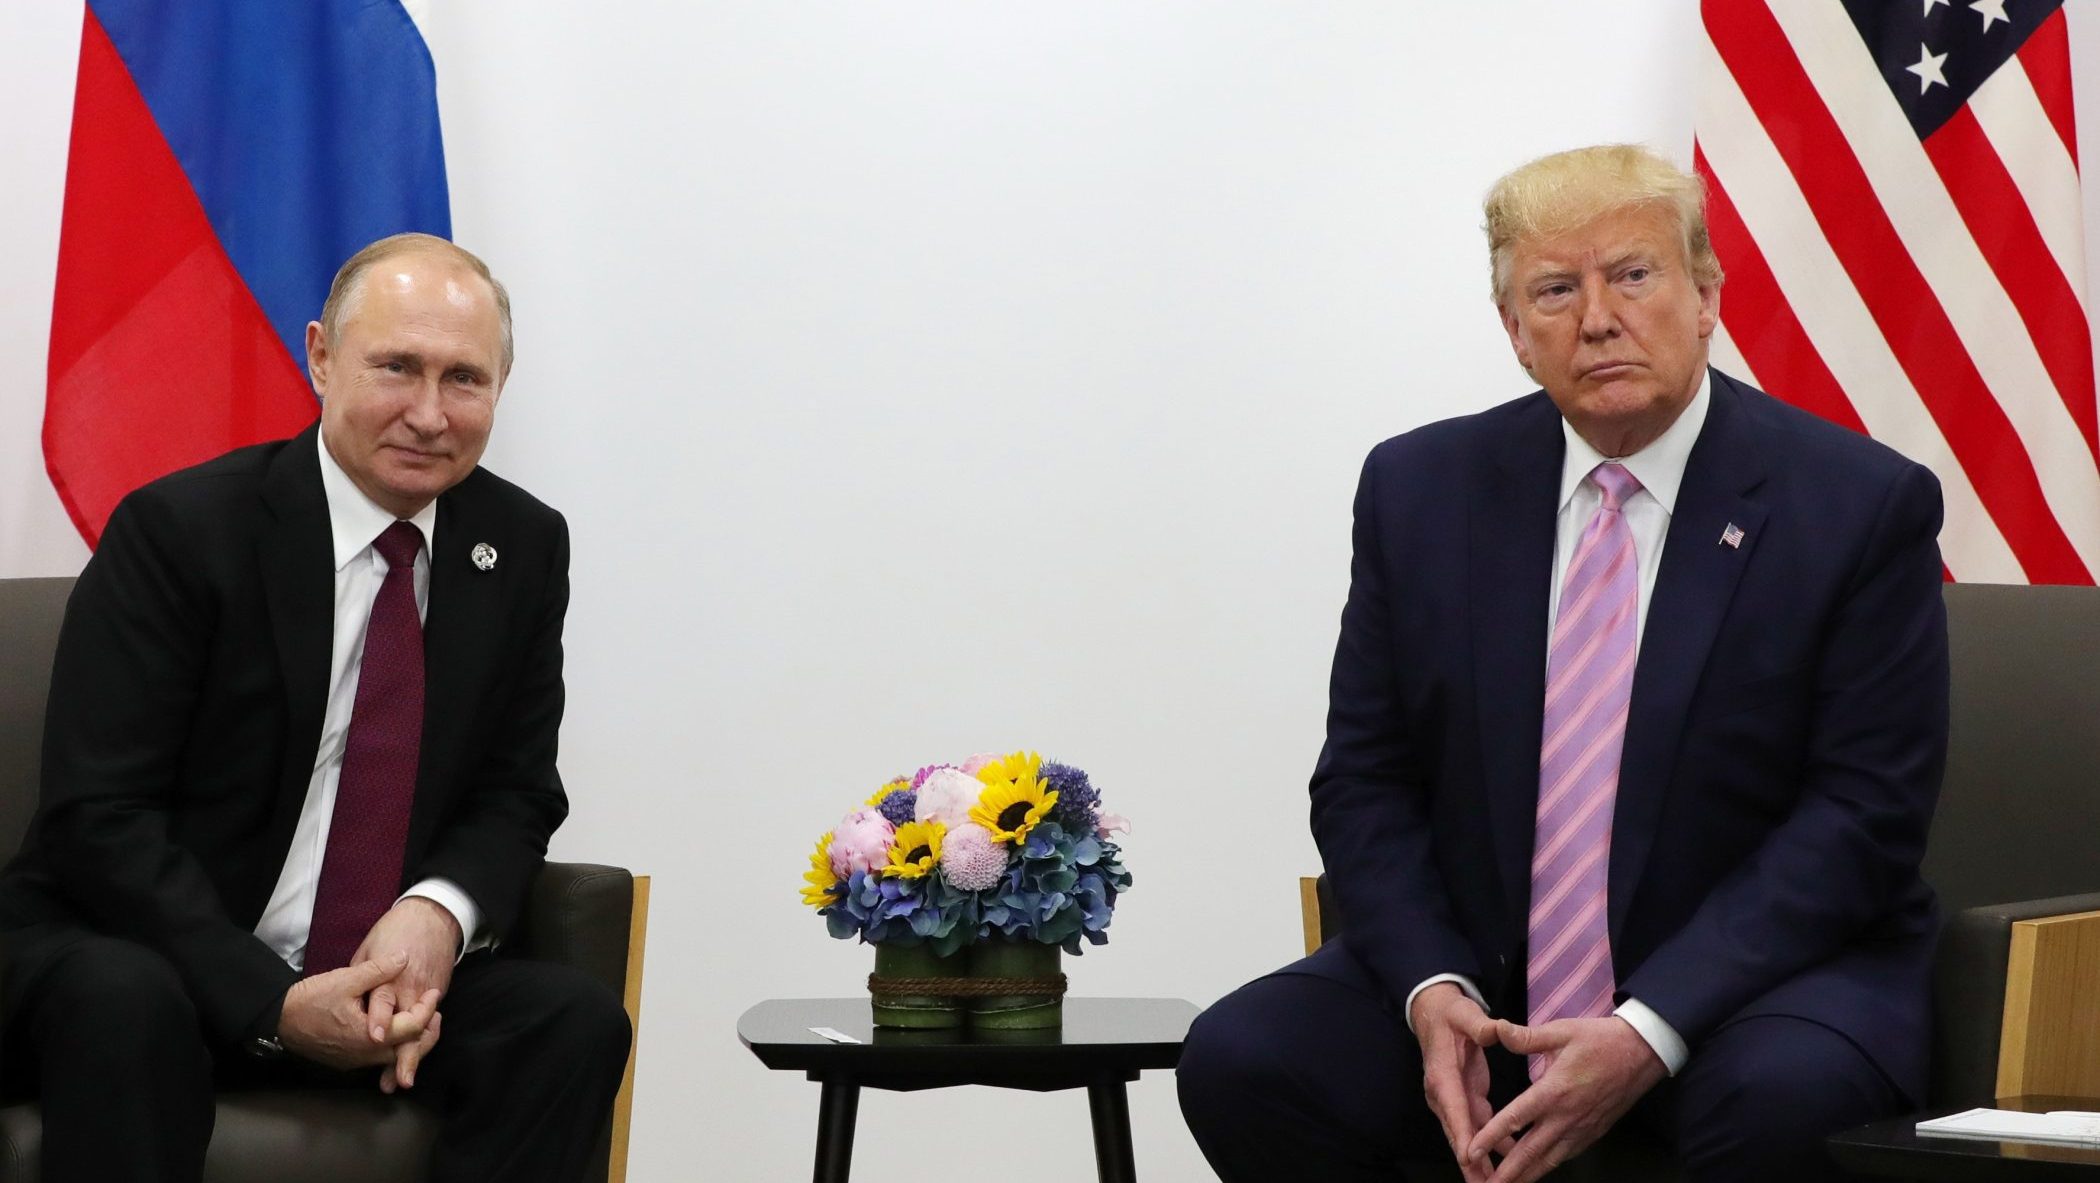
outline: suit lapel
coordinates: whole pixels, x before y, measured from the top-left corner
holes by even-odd
[[[1767,509],[1750,495],[1764,479],[1765,467],[1739,385],[1714,371],[1708,415],[1690,455],[1668,531],[1637,661],[1614,815],[1609,873],[1608,924],[1617,935],[1651,850],[1665,794],[1672,777],[1688,714],[1706,662],[1739,580],[1762,533]],[[1730,525],[1742,532],[1735,546],[1722,541]]]
[[[500,594],[516,569],[501,562],[507,541],[476,495],[477,472],[440,497],[430,559],[430,580],[424,630],[425,668],[425,709],[415,808],[411,817],[409,849],[418,851],[443,812],[442,793],[457,782],[454,773],[466,733],[474,726],[473,705],[482,699],[468,672],[499,669],[498,655],[489,651],[500,631],[493,625],[504,617]],[[497,562],[485,571],[473,562],[474,547],[483,542],[493,548]]]
[[[1483,482],[1472,491],[1469,518],[1470,613],[1486,798],[1500,879],[1511,916],[1520,928],[1528,906],[1530,860],[1534,834],[1546,658],[1546,621],[1564,443],[1557,411],[1542,393],[1518,409],[1518,425],[1483,471]]]
[[[288,736],[279,777],[280,801],[302,802],[311,778],[324,715],[334,618],[334,567],[330,517],[320,481],[316,427],[312,426],[284,446],[272,461],[260,493],[271,520],[259,540],[257,559],[286,701]]]

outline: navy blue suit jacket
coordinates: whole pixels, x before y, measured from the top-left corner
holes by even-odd
[[[1849,1036],[1914,1100],[1921,1097],[1929,1056],[1929,966],[1937,931],[1937,904],[1918,872],[1944,762],[1948,680],[1936,479],[1889,449],[1714,372],[1710,406],[1674,508],[1638,656],[1610,846],[1608,915],[1617,984],[1668,1020],[1692,1048],[1734,1017],[1783,1013],[1819,1022]],[[1395,999],[1438,972],[1472,976],[1498,1013],[1521,1019],[1552,558],[1564,443],[1558,410],[1541,391],[1479,414],[1434,424],[1384,442],[1369,455],[1356,498],[1352,576],[1332,677],[1327,741],[1311,784],[1313,828],[1345,921],[1345,943]],[[1734,548],[1720,540],[1731,523],[1744,533]]]

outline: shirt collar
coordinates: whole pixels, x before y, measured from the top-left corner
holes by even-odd
[[[1710,372],[1705,372],[1692,400],[1663,434],[1632,456],[1612,458],[1600,454],[1563,419],[1562,425],[1566,448],[1558,507],[1565,509],[1588,474],[1599,464],[1616,458],[1667,511],[1672,513],[1692,448],[1700,433],[1710,405]]]
[[[342,469],[330,452],[324,439],[317,439],[321,480],[331,522],[335,570],[340,571],[371,546],[374,540],[397,520],[393,514],[371,500]],[[434,499],[409,519],[422,535],[426,554],[431,552],[436,512]]]

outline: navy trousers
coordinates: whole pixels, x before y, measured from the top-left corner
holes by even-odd
[[[1225,1183],[1298,1177],[1332,1183],[1384,1183],[1407,1178],[1403,1163],[1450,1161],[1451,1152],[1422,1095],[1420,1050],[1395,1000],[1386,997],[1360,962],[1337,943],[1240,989],[1203,1012],[1189,1033],[1177,1073],[1182,1112],[1207,1160]],[[1847,1037],[1816,1022],[1762,1015],[1727,1024],[1696,1047],[1682,1073],[1658,1086],[1621,1121],[1634,1135],[1655,1140],[1699,1183],[1785,1179],[1790,1183],[1844,1179],[1820,1145],[1829,1133],[1901,1112],[1910,1102]],[[1499,1110],[1527,1081],[1521,1058],[1490,1049],[1491,1099]]]

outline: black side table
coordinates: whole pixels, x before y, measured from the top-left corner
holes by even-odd
[[[1915,1180],[2025,1183],[2046,1180],[2079,1180],[2100,1183],[2100,1148],[2062,1143],[2010,1142],[1917,1134],[1916,1121],[1967,1111],[1975,1105],[1938,1109],[1870,1124],[1832,1136],[1827,1143],[1833,1157],[1846,1169],[1859,1174]],[[2060,1110],[2100,1111],[2100,1098],[2025,1096],[1997,1099],[1989,1107],[2028,1112]]]
[[[769,1000],[747,1010],[738,1021],[738,1037],[769,1069],[802,1071],[823,1085],[814,1176],[815,1183],[847,1183],[860,1088],[906,1091],[972,1084],[1043,1092],[1084,1087],[1088,1090],[1098,1174],[1102,1183],[1135,1183],[1126,1085],[1146,1069],[1171,1069],[1177,1064],[1185,1032],[1200,1010],[1192,1003],[1177,999],[1066,998],[1062,1028],[1033,1032],[920,1031],[873,1028],[868,999]],[[861,1042],[840,1044],[815,1033],[812,1028],[831,1028]]]

